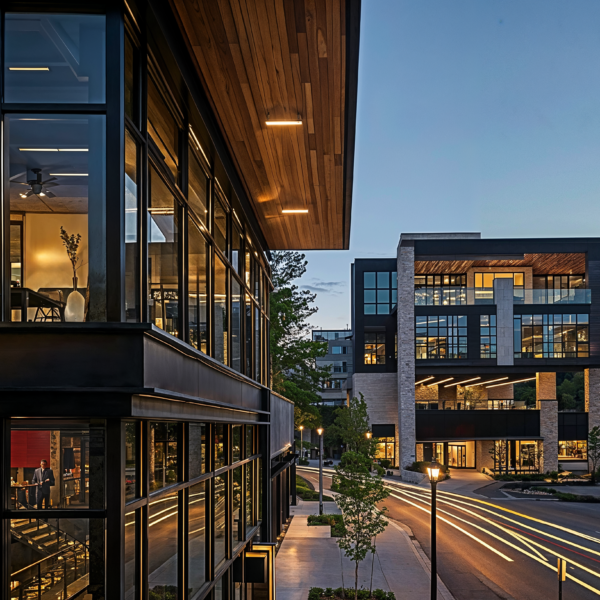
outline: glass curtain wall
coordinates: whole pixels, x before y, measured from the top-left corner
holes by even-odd
[[[268,383],[268,295],[271,288],[268,264],[244,216],[244,212],[184,80],[151,12],[148,16],[148,47],[141,45],[144,37],[133,22],[126,23],[125,92],[126,123],[125,158],[125,313],[127,321],[147,321],[239,372],[260,382]],[[14,243],[14,263],[19,265],[19,243]],[[15,228],[15,239],[19,238],[19,230]],[[142,93],[145,78],[147,93]]]
[[[202,596],[214,573],[228,561],[233,560],[256,533],[260,524],[259,504],[261,455],[256,452],[256,426],[201,422],[158,422],[130,421],[125,424],[123,442],[128,465],[145,465],[146,471],[140,473],[141,480],[149,482],[147,494],[140,485],[139,493],[128,495],[125,506],[125,552],[126,598],[133,600],[148,594],[149,598],[178,598],[185,584],[189,599]],[[148,529],[147,545],[143,534]],[[187,437],[188,444],[180,443]],[[148,444],[142,443],[147,436]]]

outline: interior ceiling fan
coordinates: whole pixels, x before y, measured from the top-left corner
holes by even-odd
[[[35,174],[36,178],[25,182],[15,182],[21,185],[29,186],[30,189],[20,194],[21,198],[26,198],[34,194],[40,196],[46,196],[49,198],[54,198],[56,194],[54,194],[46,188],[58,186],[59,184],[53,182],[57,179],[54,177],[42,182],[42,169],[38,168],[34,168],[30,170]]]

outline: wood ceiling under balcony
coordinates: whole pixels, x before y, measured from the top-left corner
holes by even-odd
[[[356,107],[360,0],[171,0],[182,31],[233,157],[271,249],[347,249],[349,245]],[[265,121],[292,120],[302,120],[299,126],[267,126]],[[308,214],[282,214],[283,209],[308,209]]]

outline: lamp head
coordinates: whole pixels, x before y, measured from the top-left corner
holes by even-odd
[[[433,483],[438,481],[441,470],[441,465],[434,461],[427,467],[427,471],[430,482]]]
[[[301,426],[300,424],[299,429],[301,432],[304,428],[304,426],[302,425]]]
[[[316,429],[318,430],[317,431],[318,435],[322,435],[324,430],[324,429],[320,427]]]
[[[372,432],[368,431],[366,433],[366,437],[367,439],[371,439],[372,435]]]

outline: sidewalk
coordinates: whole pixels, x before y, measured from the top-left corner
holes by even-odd
[[[283,541],[281,549],[277,555],[276,588],[276,600],[306,600],[311,587],[334,588],[342,586],[342,565],[345,588],[354,588],[354,564],[344,557],[334,538],[330,538],[330,527],[307,526],[307,515],[318,514],[318,502],[304,502],[299,499],[299,505],[290,509],[294,517]],[[430,580],[429,561],[417,543],[413,542],[403,527],[391,521],[384,533],[377,537],[377,551],[373,565],[373,555],[369,554],[359,567],[359,587],[369,588],[372,567],[373,571],[373,587],[393,591],[398,600],[430,600]],[[438,577],[438,600],[453,600],[452,596]],[[334,502],[325,502],[323,507],[326,513],[340,513]]]

